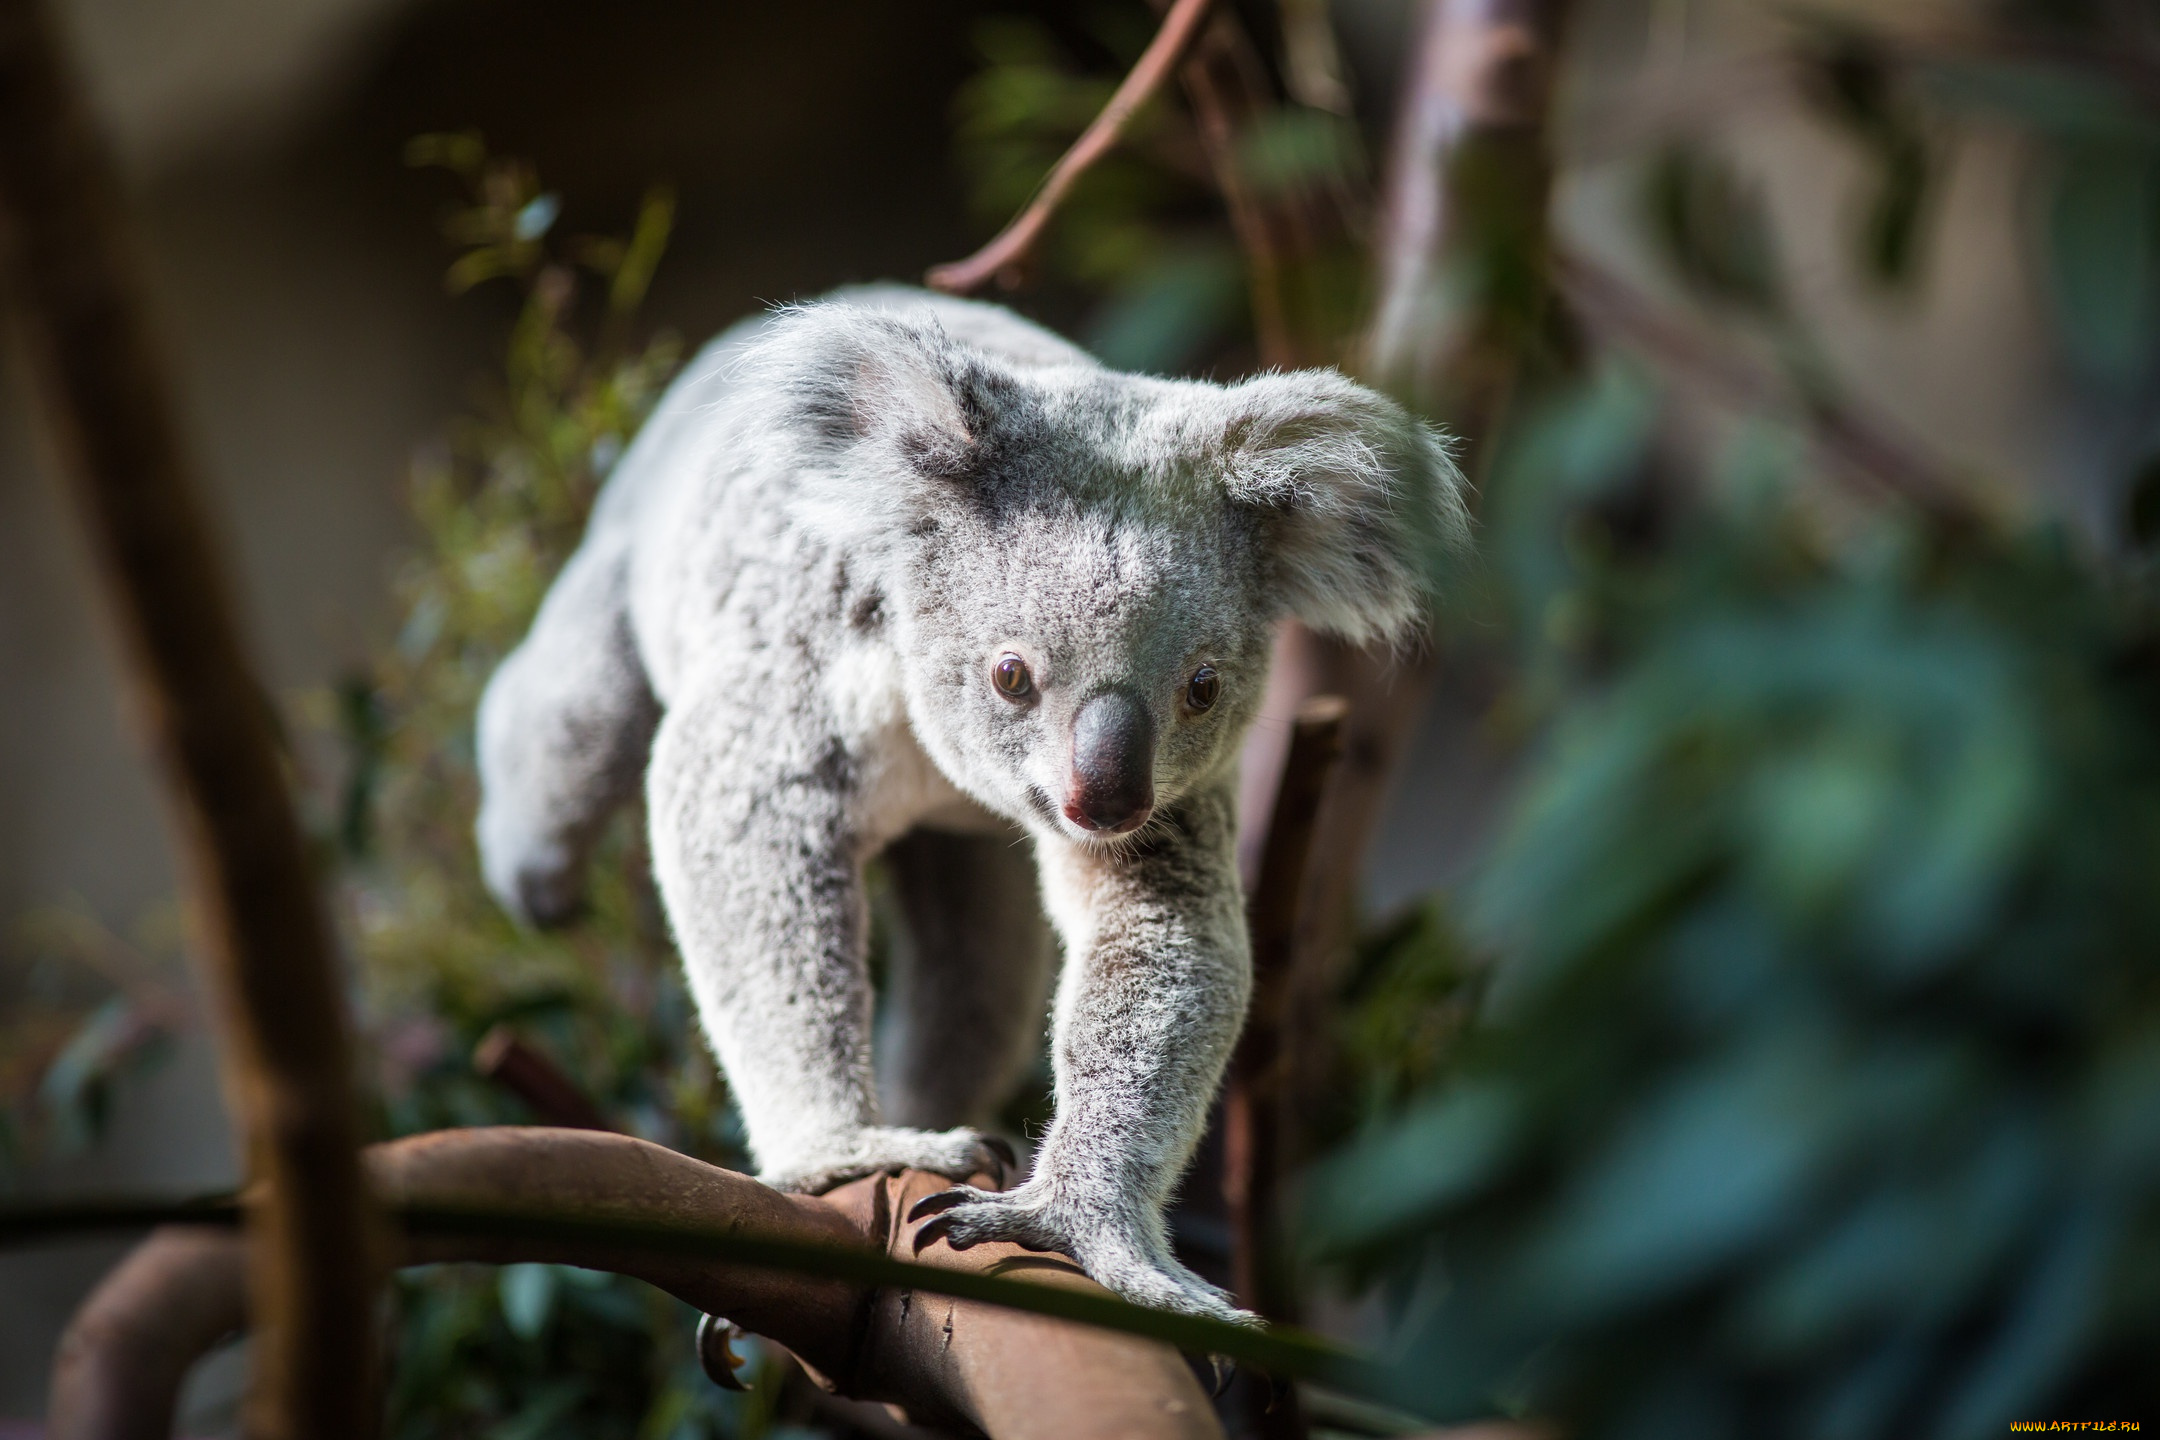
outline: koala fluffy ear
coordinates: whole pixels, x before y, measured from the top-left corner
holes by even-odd
[[[1332,371],[1260,376],[1225,391],[1230,412],[1221,434],[1225,481],[1232,499],[1261,512],[1285,612],[1318,630],[1358,644],[1405,642],[1425,620],[1439,572],[1450,555],[1466,546],[1470,530],[1462,478],[1444,439],[1392,401]]]
[[[826,303],[785,310],[747,358],[747,373],[758,393],[784,413],[794,433],[834,455],[860,456],[867,445],[929,477],[958,478],[975,468],[979,425],[970,422],[970,389],[962,356],[934,321],[905,321],[890,314],[843,303]]]

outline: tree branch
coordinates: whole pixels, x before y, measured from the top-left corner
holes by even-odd
[[[1369,198],[1348,177],[1336,173],[1262,191],[1249,180],[1242,142],[1283,106],[1250,34],[1234,9],[1225,7],[1207,25],[1180,74],[1204,151],[1248,271],[1250,303],[1260,363],[1266,367],[1286,370],[1341,361],[1339,299],[1314,271],[1331,248],[1352,242],[1366,223]],[[1166,0],[1150,0],[1160,10]]]
[[[173,1226],[158,1230],[111,1271],[73,1316],[56,1350],[47,1417],[49,1435],[101,1440],[170,1440],[177,1398],[190,1366],[218,1343],[243,1327],[247,1313],[244,1241],[232,1231]]]
[[[1177,0],[1152,41],[1101,112],[1051,170],[1033,200],[1002,231],[971,257],[931,268],[924,279],[931,288],[960,296],[973,293],[997,277],[1010,287],[1012,274],[1033,248],[1053,214],[1082,175],[1112,149],[1137,111],[1157,92],[1191,44],[1208,9],[1209,0]]]
[[[378,1194],[409,1226],[398,1262],[562,1263],[632,1275],[784,1345],[843,1395],[900,1403],[920,1423],[974,1425],[990,1435],[1066,1440],[1220,1435],[1188,1366],[1170,1345],[1094,1328],[1090,1322],[1131,1312],[1085,1278],[1071,1261],[994,1243],[957,1253],[938,1242],[915,1265],[909,1206],[950,1182],[918,1171],[864,1178],[821,1197],[786,1195],[739,1175],[626,1136],[579,1131],[505,1127],[443,1132],[372,1147],[366,1168]],[[119,1440],[165,1433],[180,1376],[210,1343],[239,1325],[241,1251],[187,1241],[201,1231],[161,1230],[85,1302],[54,1375],[54,1440]],[[1327,1352],[1244,1331],[1236,1343],[1305,1369]],[[1137,1311],[1205,1350],[1226,1326]],[[110,1393],[101,1390],[125,1363],[140,1377]]]
[[[270,706],[250,671],[143,307],[111,162],[42,0],[0,0],[0,217],[5,281],[18,314],[31,374],[122,640],[126,679],[161,767],[176,828],[184,889],[203,937],[202,978],[221,1016],[223,1080],[256,1184],[250,1208],[253,1304],[264,1320],[244,1428],[252,1438],[355,1440],[374,1435],[376,1235],[359,1169],[351,1071],[329,929],[276,752]]]

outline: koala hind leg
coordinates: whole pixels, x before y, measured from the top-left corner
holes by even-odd
[[[476,721],[482,800],[476,828],[485,879],[499,902],[522,922],[545,926],[567,923],[582,907],[588,854],[609,816],[638,789],[659,710],[637,653],[628,613],[628,537],[598,529],[570,560],[546,597],[528,637],[499,667],[484,693]]]
[[[894,1124],[934,1129],[987,1123],[1023,1077],[1044,1029],[1054,945],[1040,902],[1035,858],[1018,833],[977,835],[923,829],[910,832],[884,852],[906,923],[895,956],[886,1019],[879,1038],[878,1055],[884,1114]]]

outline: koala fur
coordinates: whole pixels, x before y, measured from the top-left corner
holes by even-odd
[[[1002,308],[881,286],[744,322],[696,358],[623,459],[527,638],[493,677],[479,711],[480,847],[490,888],[516,916],[545,925],[573,915],[595,832],[643,778],[656,876],[706,1033],[733,1089],[764,1179],[807,1191],[891,1165],[963,1176],[996,1164],[976,1129],[1022,1074],[1053,972],[1045,908],[1065,956],[1052,1010],[1056,1116],[1020,1186],[948,1193],[936,1227],[955,1245],[1002,1238],[1066,1251],[1113,1291],[1142,1303],[1225,1317],[1242,1313],[1172,1258],[1162,1211],[1199,1137],[1246,1008],[1251,963],[1233,851],[1237,752],[1262,696],[1273,622],[1286,614],[1358,643],[1402,639],[1420,622],[1433,558],[1465,533],[1458,477],[1441,440],[1389,401],[1329,371],[1265,375],[1231,386],[1121,374]],[[873,1076],[863,866],[887,853],[910,932],[897,979],[882,1108]]]

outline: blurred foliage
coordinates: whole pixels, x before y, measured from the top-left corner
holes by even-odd
[[[1334,214],[1343,195],[1363,193],[1367,180],[1362,137],[1352,120],[1315,105],[1284,102],[1261,109],[1237,134],[1211,139],[1171,86],[1136,116],[1120,145],[1081,178],[1029,265],[1027,290],[1012,300],[1070,325],[1082,342],[1113,366],[1156,373],[1238,372],[1261,364],[1268,339],[1256,331],[1256,306],[1265,306],[1308,364],[1335,357],[1351,333],[1362,302],[1367,257],[1355,219]],[[1138,0],[1075,7],[1055,24],[1036,16],[998,15],[982,21],[975,35],[982,66],[956,97],[956,154],[974,207],[985,224],[1001,225],[1030,201],[1047,171],[1093,119],[1153,33],[1157,16]],[[1277,236],[1266,259],[1257,261],[1221,198],[1234,185]],[[1331,51],[1312,60],[1316,83],[1325,89],[1335,63]]]
[[[722,1088],[703,1049],[642,858],[638,817],[624,817],[604,843],[588,918],[568,931],[544,935],[518,930],[484,892],[470,833],[477,797],[470,725],[479,694],[496,663],[521,637],[546,586],[575,543],[597,489],[678,363],[673,339],[633,340],[637,312],[667,241],[673,202],[664,189],[649,193],[627,237],[559,236],[560,201],[524,163],[490,156],[477,135],[417,138],[407,159],[449,171],[464,192],[443,223],[458,253],[446,276],[452,294],[490,285],[518,296],[502,371],[477,394],[475,408],[413,466],[410,495],[420,539],[396,579],[403,623],[368,671],[315,700],[315,719],[342,735],[349,758],[341,793],[322,818],[342,861],[341,897],[361,959],[361,1012],[373,1055],[381,1131],[394,1135],[460,1125],[533,1122],[521,1103],[471,1070],[472,1048],[491,1026],[507,1022],[554,1057],[621,1128],[713,1161],[740,1163],[740,1147]],[[679,1302],[626,1277],[536,1266],[435,1266],[398,1274],[388,1433],[399,1440],[475,1436],[520,1440],[560,1434],[645,1440],[757,1435],[769,1429],[769,1405],[716,1390],[699,1371],[692,1349],[695,1315]]]
[[[1561,706],[1470,902],[1467,936],[1493,960],[1475,1028],[1449,1058],[1445,1081],[1364,1135],[1317,1183],[1310,1214],[1319,1247],[1415,1286],[1396,1398],[1440,1413],[1474,1412],[1508,1396],[1600,1435],[1980,1436],[2032,1415],[2140,1416],[2154,1399],[2150,1352],[2160,1328],[2160,893],[2160,701],[2152,611],[2095,580],[2057,537],[2037,536],[1956,553],[1895,533],[1859,555],[1826,556],[1778,516],[1704,521],[1679,555],[1620,577],[1604,614],[1618,659]]]
[[[1641,156],[1643,242],[1712,333],[1768,338],[1796,395],[1703,432],[1696,369],[1666,371],[1609,353],[1532,379],[1493,459],[1485,502],[1484,578],[1509,672],[1501,704],[1537,735],[1491,851],[1460,895],[1423,907],[1369,941],[1341,1021],[1367,1124],[1304,1184],[1307,1262],[1373,1286],[1389,1314],[1387,1399],[1435,1416],[1538,1414],[1580,1437],[1992,1437],[2019,1419],[2143,1419],[2160,1395],[2160,777],[2160,596],[2153,592],[2154,466],[2123,478],[2124,524],[2096,550],[2045,514],[1958,524],[1849,484],[1850,457],[1820,422],[1835,382],[1782,275],[1772,214],[1699,128],[1658,138]],[[1970,124],[2015,127],[2031,160],[2036,220],[2026,239],[2075,382],[2118,398],[2151,379],[2160,270],[2151,6],[2016,6],[1948,39],[1801,21],[1790,32],[1802,99],[1860,151],[1849,273],[1883,297],[1925,287],[1945,148]]]
[[[197,1023],[181,970],[182,936],[177,913],[166,907],[149,912],[126,937],[114,932],[81,903],[36,908],[16,921],[0,976],[0,1191],[11,1187],[28,1167],[79,1153],[106,1133],[113,1087],[125,1077],[146,1074],[168,1055],[170,1039]]]
[[[2149,5],[2092,6],[2043,0],[1996,6],[2005,18],[1978,44],[1914,48],[1904,55],[1878,41],[1876,54],[1902,60],[1914,86],[1951,113],[2008,123],[2027,136],[2041,155],[2041,262],[2053,293],[2065,348],[2088,382],[2121,388],[2150,378],[2160,326],[2160,104],[2160,62]]]
[[[1476,955],[1463,941],[1446,901],[1434,895],[1363,936],[1342,988],[1336,1038],[1340,1052],[1350,1060],[1336,1102],[1337,1120],[1347,1128],[1367,1119],[1388,1115],[1438,1081],[1472,1018],[1481,977]]]
[[[1927,221],[1939,184],[1942,161],[1924,110],[1913,93],[1914,86],[1866,31],[1826,24],[1812,46],[1802,46],[1804,86],[1819,112],[1856,146],[1868,172],[1852,242],[1860,274],[1887,290],[1908,289],[1919,281]]]
[[[1244,329],[1240,257],[1215,205],[1199,140],[1182,114],[1158,101],[1143,108],[1129,126],[1125,142],[1083,176],[1046,239],[1034,268],[1050,289],[1049,308],[1090,311],[1082,339],[1120,365],[1146,370],[1179,370]],[[1102,65],[1087,66],[1049,25],[1033,18],[1004,15],[982,20],[974,38],[983,66],[964,86],[956,99],[956,150],[973,207],[987,224],[1001,224],[1029,201],[1051,166],[1101,109],[1152,33],[1144,9],[1136,5],[1087,10],[1071,39]]]
[[[1777,317],[1783,307],[1774,243],[1759,194],[1729,167],[1703,151],[1684,144],[1674,144],[1655,157],[1644,180],[1644,208],[1652,233],[1681,280],[1699,295],[1714,302],[1762,316]]]

